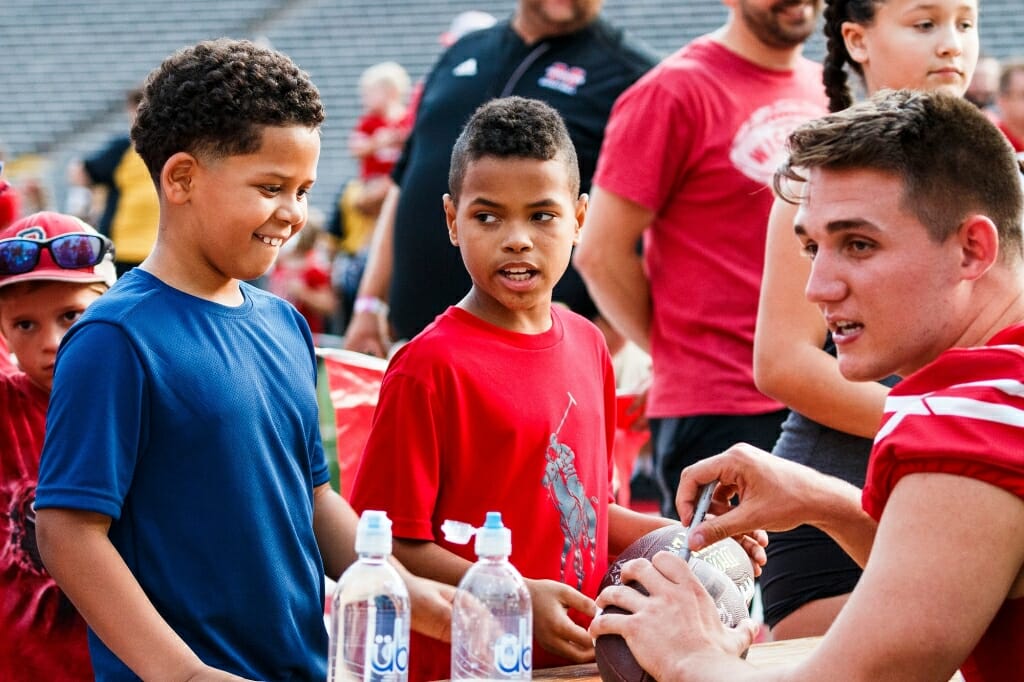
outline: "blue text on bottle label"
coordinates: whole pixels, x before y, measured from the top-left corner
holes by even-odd
[[[495,643],[494,648],[495,666],[500,673],[507,675],[516,675],[530,671],[532,666],[532,636],[527,619],[520,617],[519,622],[518,633],[505,632]]]

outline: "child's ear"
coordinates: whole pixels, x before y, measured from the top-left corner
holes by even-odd
[[[841,23],[841,34],[845,44],[847,52],[852,60],[859,64],[864,64],[868,58],[866,46],[864,42],[864,26],[855,22],[849,21]]]
[[[581,232],[589,205],[589,195],[583,192],[577,200],[575,210],[576,225],[573,244],[578,245],[581,236]]]
[[[989,270],[998,260],[999,252],[999,242],[998,229],[988,217],[975,214],[967,217],[961,224],[955,237],[961,251],[961,263],[962,277],[966,280],[977,280]]]
[[[171,204],[183,204],[188,200],[193,186],[194,178],[198,165],[197,159],[192,155],[185,152],[178,152],[171,156],[165,163],[161,171],[160,178],[161,193]]]
[[[451,195],[447,193],[443,195],[443,202],[450,243],[455,246],[458,246],[458,231],[456,219],[457,209],[455,201]]]

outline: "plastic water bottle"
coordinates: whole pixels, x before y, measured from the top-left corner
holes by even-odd
[[[484,526],[478,529],[461,524],[463,530],[468,529],[476,534],[475,551],[479,559],[465,574],[458,587],[453,606],[452,623],[451,680],[530,680],[532,675],[532,609],[530,595],[521,575],[508,559],[511,553],[511,531],[502,524],[500,512],[488,512]],[[459,541],[449,534],[449,540]]]
[[[341,576],[332,598],[329,659],[329,681],[334,682],[401,682],[408,679],[410,606],[407,588],[398,573],[388,560],[392,549],[391,522],[383,511],[365,510],[358,523],[355,549],[359,557]]]

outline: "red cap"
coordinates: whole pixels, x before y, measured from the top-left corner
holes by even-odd
[[[0,276],[0,287],[24,281],[59,281],[88,283],[93,282],[104,283],[111,287],[116,279],[116,271],[112,260],[113,252],[109,251],[98,265],[77,269],[62,268],[55,263],[49,250],[44,248],[40,254],[37,266],[28,272],[12,275]],[[83,221],[73,216],[54,212],[39,212],[16,221],[0,232],[0,240],[15,238],[43,241],[65,234],[80,233],[99,235],[97,231]]]

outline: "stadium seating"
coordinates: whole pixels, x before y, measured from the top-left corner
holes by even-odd
[[[0,139],[10,156],[35,155],[43,157],[47,183],[59,207],[65,190],[63,168],[69,157],[91,150],[113,132],[127,129],[122,97],[127,89],[140,83],[147,72],[174,49],[200,39],[222,36],[260,38],[289,54],[312,75],[324,97],[329,117],[324,128],[319,184],[312,196],[313,204],[327,211],[342,183],[357,171],[345,148],[347,135],[360,111],[356,85],[363,68],[385,59],[403,63],[414,80],[424,76],[441,48],[437,39],[455,13],[470,9],[482,9],[503,18],[509,15],[515,0],[176,0],[5,0],[0,3],[0,94]],[[727,11],[719,0],[605,0],[605,14],[640,37],[663,55],[721,24]],[[1019,11],[1019,0],[984,0],[983,50],[999,58],[1024,53],[1024,13]],[[807,53],[816,59],[824,52],[820,34],[808,44]]]

